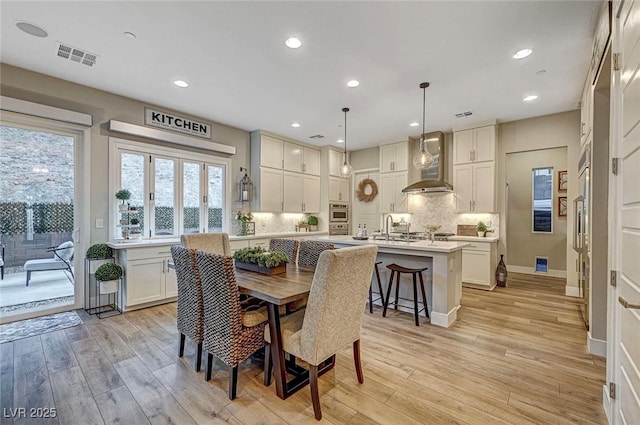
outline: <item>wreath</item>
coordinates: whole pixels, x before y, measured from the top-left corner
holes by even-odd
[[[372,202],[378,194],[378,188],[376,182],[373,180],[368,178],[361,181],[358,185],[356,193],[357,198],[361,201],[367,203]]]

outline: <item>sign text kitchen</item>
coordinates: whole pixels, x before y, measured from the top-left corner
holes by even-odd
[[[211,125],[195,121],[174,115],[148,108],[145,108],[145,125],[161,128],[187,134],[207,139],[211,139]]]

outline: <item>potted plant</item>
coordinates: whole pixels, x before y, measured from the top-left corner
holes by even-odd
[[[89,273],[94,274],[97,268],[103,264],[110,263],[112,260],[113,255],[113,251],[107,244],[101,243],[97,243],[89,247],[86,253],[86,259],[90,260],[89,265]]]
[[[487,228],[486,224],[482,221],[481,221],[477,224],[476,228],[478,235],[478,237],[484,237],[487,230]]]
[[[290,261],[288,257],[284,252],[268,251],[261,247],[254,247],[252,248],[246,248],[236,251],[233,256],[237,268],[249,270],[269,275],[285,273],[286,271],[286,263]]]
[[[251,212],[243,213],[242,211],[238,211],[236,218],[241,224],[241,226],[240,233],[237,235],[241,236],[250,235],[249,226],[248,222],[249,223],[253,220],[253,216]]]
[[[315,216],[312,215],[308,217],[307,222],[310,227],[309,231],[316,231],[319,229],[317,228],[319,221],[317,216]]]
[[[140,227],[139,228],[140,220],[137,218],[131,218],[130,222],[132,226],[130,229],[130,238],[133,239],[140,239],[142,233]]]
[[[122,202],[119,206],[119,210],[121,211],[125,211],[128,209],[128,205],[124,202],[131,198],[131,192],[127,189],[122,189],[118,191],[117,191],[115,195],[117,199],[122,201]]]
[[[96,269],[95,276],[96,280],[99,282],[99,294],[109,294],[117,291],[120,278],[123,276],[123,270],[119,265],[112,263],[106,263],[108,264],[103,264]]]

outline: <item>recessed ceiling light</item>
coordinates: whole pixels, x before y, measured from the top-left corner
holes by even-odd
[[[296,49],[302,46],[302,41],[295,37],[290,37],[285,41],[285,45],[290,48],[292,49]]]
[[[128,39],[135,39],[136,37],[136,35],[134,33],[130,32],[124,32],[124,37]]]
[[[47,37],[48,33],[43,29],[33,24],[27,22],[21,21],[17,21],[16,26],[21,30],[30,35],[42,38]]]
[[[295,122],[291,124],[291,127],[297,128],[301,127],[301,124],[297,122]]]
[[[536,95],[527,95],[529,96],[525,96],[523,99],[524,102],[530,102],[535,100],[539,97]]]
[[[344,143],[344,140],[342,139],[340,139],[335,142],[337,143]]]
[[[353,88],[358,87],[360,83],[358,80],[357,80],[354,79],[347,82],[347,86]]]
[[[176,80],[175,79],[174,84],[179,87],[184,88],[188,87],[189,85],[186,81],[180,80]]]
[[[418,122],[411,122],[409,125],[412,127],[416,127],[420,125]]]
[[[516,52],[513,56],[514,59],[521,59],[526,57],[530,55],[533,51],[533,49],[529,48],[524,48],[526,49],[522,49]]]

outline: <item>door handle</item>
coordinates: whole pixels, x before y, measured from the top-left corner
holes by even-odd
[[[623,298],[622,296],[619,296],[618,300],[621,305],[626,309],[640,309],[640,304],[636,304],[630,303]]]

